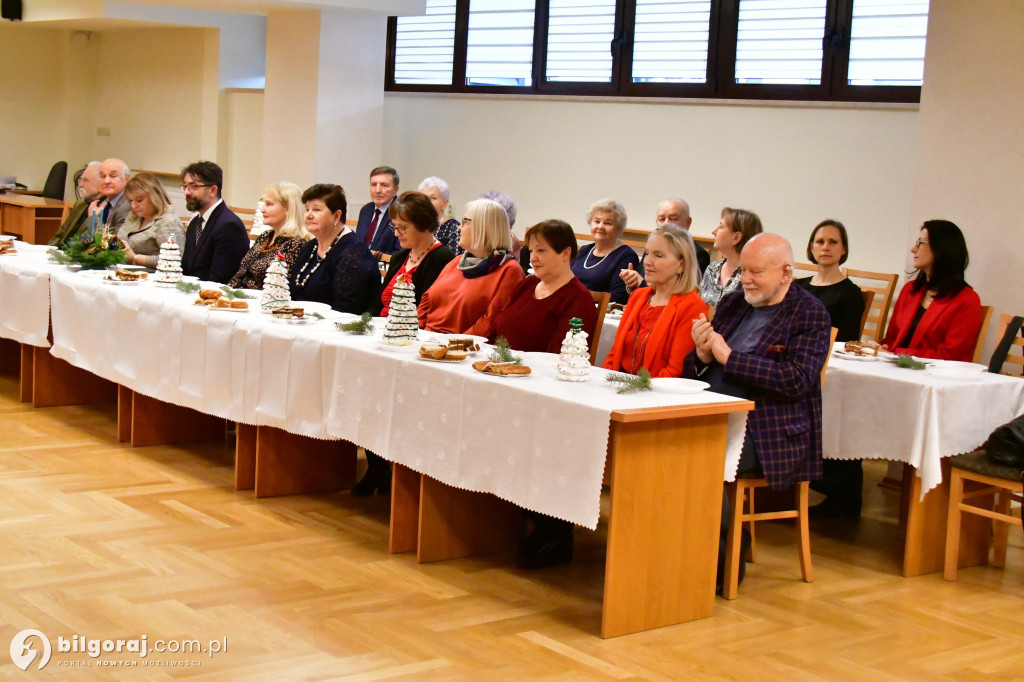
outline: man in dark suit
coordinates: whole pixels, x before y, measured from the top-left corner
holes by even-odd
[[[91,203],[88,210],[89,217],[95,215],[97,223],[105,225],[108,232],[115,235],[131,213],[130,199],[124,194],[124,188],[130,176],[130,171],[126,163],[122,159],[110,158],[102,162],[98,170],[100,198]]]
[[[689,230],[692,220],[688,203],[680,198],[668,198],[658,204],[656,215],[656,225],[671,224]],[[620,272],[620,276],[623,280],[629,293],[642,286],[646,286],[642,273],[629,269]],[[697,264],[699,269],[698,280],[702,275],[710,263],[710,255],[706,249],[694,240]]]
[[[398,192],[399,178],[397,171],[389,166],[380,166],[370,171],[370,191],[371,201],[361,208],[356,231],[357,238],[369,247],[376,257],[379,254],[392,254],[401,249],[400,245],[394,233],[388,210]]]
[[[779,235],[764,232],[747,242],[741,254],[743,290],[724,295],[714,314],[714,326],[702,314],[690,331],[697,347],[684,364],[684,376],[700,378],[709,383],[712,391],[753,400],[756,408],[750,413],[737,475],[762,472],[773,489],[783,489],[798,481],[816,480],[823,475],[820,374],[830,349],[831,318],[818,299],[800,287],[792,286],[794,261],[791,245]],[[723,580],[729,518],[728,501],[724,494],[719,557],[719,581]],[[751,537],[744,531],[742,557]],[[741,582],[746,568],[741,561],[739,574]]]
[[[207,161],[201,161],[189,165],[181,172],[187,210],[198,212],[187,228],[181,263],[183,274],[197,277],[202,280],[227,283],[238,270],[240,263],[250,246],[248,234],[241,220],[222,200],[223,172],[217,164]]]

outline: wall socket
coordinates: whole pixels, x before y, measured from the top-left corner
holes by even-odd
[[[97,136],[109,137],[111,134],[111,129],[108,127],[98,127],[96,132]]]

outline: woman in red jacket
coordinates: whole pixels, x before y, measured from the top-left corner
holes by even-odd
[[[925,222],[911,251],[917,276],[903,287],[895,304],[883,343],[883,348],[899,353],[934,359],[971,361],[983,321],[983,313],[979,295],[965,282],[964,274],[969,261],[967,246],[961,230],[952,222],[945,220],[931,220]]]
[[[685,358],[695,348],[691,333],[692,321],[709,310],[698,292],[698,270],[692,238],[686,230],[673,225],[662,225],[653,231],[647,241],[647,255],[644,260],[645,278],[650,286],[637,289],[630,297],[612,347],[604,363],[604,368],[634,374],[645,368],[654,377],[681,377]]]

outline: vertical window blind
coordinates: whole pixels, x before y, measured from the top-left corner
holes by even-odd
[[[610,47],[615,28],[616,0],[551,0],[549,4],[546,80],[565,82],[612,82],[612,56]]]
[[[394,83],[451,85],[452,81],[455,25],[456,0],[428,0],[425,16],[399,17],[397,23],[394,76]]]
[[[681,83],[706,83],[710,26],[711,0],[686,0],[671,2],[663,0],[637,0],[633,47],[632,82]]]
[[[825,30],[826,0],[740,0],[735,67],[735,82],[741,83],[820,85],[822,74],[823,41]]]
[[[532,82],[533,50],[535,4],[533,0],[470,0],[468,39],[466,59],[466,84],[473,85],[531,86]]]
[[[854,0],[848,78],[849,85],[900,85],[921,86],[923,76],[929,0]]]

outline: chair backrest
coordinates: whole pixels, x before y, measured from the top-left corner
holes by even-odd
[[[794,262],[794,270],[807,271],[805,272],[818,273],[818,267],[812,264],[799,262]]]
[[[872,309],[872,302],[876,295],[874,290],[868,289],[862,289],[861,291],[864,302],[864,309],[860,325],[860,335],[862,338],[864,334],[864,330],[868,317],[868,316]]]
[[[1006,356],[1002,358],[1000,374],[1015,376],[1024,376],[1024,337],[1021,332],[1015,335]],[[996,338],[996,345],[1002,339],[1013,316],[1009,314],[1002,314],[999,319],[999,323]]]
[[[972,360],[976,363],[981,362],[981,357],[987,330],[993,313],[993,306],[982,306],[983,316],[983,321],[979,333]]]
[[[829,351],[827,355],[823,366],[821,370],[821,384],[823,385],[827,368],[832,354],[832,350],[839,330],[835,327],[831,328],[830,336]]]
[[[898,275],[851,269],[847,269],[846,273],[849,278],[862,281],[855,282],[863,290],[870,290],[875,294],[864,325],[862,325],[862,339],[880,342],[884,336],[887,319],[898,279]]]
[[[65,188],[68,165],[66,161],[58,161],[52,166],[50,170],[42,191],[42,196],[50,199],[63,200],[65,193]]]
[[[611,295],[607,292],[601,292],[591,291],[592,298],[597,308],[597,318],[593,334],[590,343],[590,359],[591,365],[595,365],[597,358],[598,347],[603,327],[605,314],[607,310]]]
[[[228,208],[238,216],[248,232],[251,230],[255,213],[255,208],[246,208],[231,206],[229,204]]]

